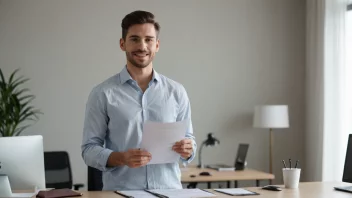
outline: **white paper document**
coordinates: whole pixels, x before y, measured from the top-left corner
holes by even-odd
[[[230,188],[228,189],[214,189],[215,191],[224,193],[232,195],[252,195],[257,194],[257,193],[249,191],[245,189],[239,188]]]
[[[149,190],[149,191],[166,196],[169,198],[189,198],[206,197],[216,197],[216,195],[206,191],[198,189],[155,189],[153,190]]]
[[[189,123],[189,119],[178,122],[170,123],[164,123],[152,122],[148,121],[144,123],[143,128],[143,134],[140,148],[145,150],[151,153],[152,157],[151,161],[147,164],[152,164],[171,163],[178,162],[180,155],[176,153],[176,152],[172,150],[172,146],[177,142],[185,138],[186,133]]]

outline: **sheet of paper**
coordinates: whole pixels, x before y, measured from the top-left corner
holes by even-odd
[[[215,197],[217,196],[213,194],[199,189],[155,189],[153,190],[149,190],[149,191],[163,195],[164,195],[170,198],[185,198],[204,197]]]
[[[249,195],[256,194],[252,192],[241,188],[230,188],[228,189],[214,189],[215,191],[222,192],[229,194],[236,195]]]
[[[155,198],[157,197],[149,193],[142,190],[128,190],[124,191],[117,191],[120,192],[125,195],[132,196],[136,198]]]
[[[178,122],[169,123],[145,122],[143,126],[143,135],[141,143],[141,148],[146,150],[152,154],[152,159],[148,164],[173,163],[179,161],[180,155],[176,153],[176,152],[172,150],[172,146],[178,141],[184,139],[186,134],[187,128],[189,124],[189,119]]]

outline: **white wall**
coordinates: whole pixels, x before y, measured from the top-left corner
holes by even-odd
[[[191,99],[194,131],[199,145],[208,132],[214,132],[221,142],[219,147],[205,150],[205,163],[233,163],[239,142],[250,143],[248,162],[249,167],[265,171],[269,171],[269,132],[264,129],[253,129],[251,125],[254,106],[258,104],[288,104],[290,108],[290,129],[275,130],[274,172],[277,177],[276,183],[282,183],[281,160],[290,158],[303,160],[304,156],[304,146],[305,50],[305,0],[228,0],[216,1],[212,0],[192,1],[89,1],[41,1],[37,0],[25,1],[2,1],[0,3],[0,66],[7,75],[16,68],[22,68],[20,73],[32,79],[27,85],[37,97],[34,103],[44,113],[39,122],[22,135],[43,134],[45,142],[45,150],[69,150],[72,163],[75,182],[86,182],[86,168],[80,155],[80,150],[85,102],[90,91],[93,86],[121,70],[125,63],[125,57],[119,48],[118,43],[121,33],[120,24],[123,17],[128,13],[137,9],[144,9],[154,13],[161,25],[161,48],[154,62],[157,71],[185,85]],[[247,184],[254,185],[255,181]]]

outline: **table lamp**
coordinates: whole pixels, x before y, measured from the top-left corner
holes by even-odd
[[[214,137],[212,133],[210,133],[207,135],[207,139],[203,141],[200,147],[199,152],[199,163],[198,168],[204,168],[204,164],[202,162],[202,150],[204,146],[214,146],[221,143],[220,142],[220,141]]]
[[[260,105],[262,106],[257,106],[255,107],[253,123],[253,127],[258,128],[269,128],[270,136],[270,166],[269,164],[270,169],[270,173],[273,173],[272,160],[273,162],[273,152],[272,154],[274,141],[273,138],[273,129],[276,128],[287,128],[289,127],[289,123],[288,106],[286,105]]]

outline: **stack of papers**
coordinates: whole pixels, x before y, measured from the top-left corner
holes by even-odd
[[[234,166],[230,166],[222,164],[215,164],[213,165],[207,165],[207,168],[214,169],[220,171],[234,171],[235,169],[235,167]]]

